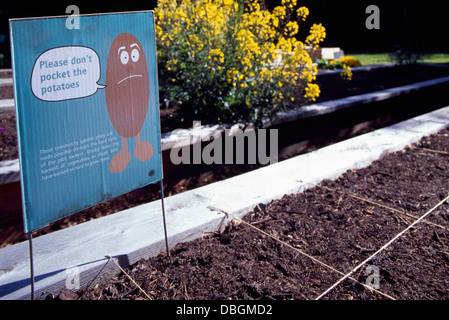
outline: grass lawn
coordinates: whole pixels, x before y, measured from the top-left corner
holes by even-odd
[[[356,53],[353,54],[349,52],[348,53],[344,52],[346,56],[352,56],[356,58],[361,62],[362,66],[370,65],[383,64],[387,64],[392,63],[388,53],[377,53],[373,54],[367,53],[360,54]],[[449,53],[433,53],[429,54],[423,54],[418,62],[427,63],[449,63]]]

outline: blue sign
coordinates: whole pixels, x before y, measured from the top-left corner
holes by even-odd
[[[25,232],[30,232],[79,211],[162,179],[163,175],[160,141],[160,125],[154,18],[153,11],[135,12],[79,16],[78,28],[69,28],[66,24],[67,16],[10,20],[10,29],[21,176]]]

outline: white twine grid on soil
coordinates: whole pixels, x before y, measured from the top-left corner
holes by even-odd
[[[284,241],[283,241],[264,231],[247,222],[242,219],[231,214],[219,208],[212,206],[208,206],[209,210],[218,211],[224,213],[226,216],[243,223],[259,232],[292,249],[307,257],[317,263],[341,275],[345,275],[344,273],[325,263],[308,254]],[[380,294],[392,300],[396,300],[393,297],[378,290],[371,286],[362,283],[355,279],[351,277],[346,277],[355,282],[370,290]]]
[[[397,212],[410,218],[418,218],[414,222],[387,243],[367,259],[361,263],[319,296],[315,300],[319,300],[344,280],[348,279],[352,280],[370,290],[378,293],[395,301],[396,299],[368,285],[361,283],[357,280],[349,276],[361,268],[365,264],[389,246],[418,223],[423,222],[433,226],[448,230],[447,228],[424,219],[449,199],[449,195],[426,213],[419,218],[415,216],[379,203],[351,194],[347,194],[348,196],[382,207],[389,209],[395,212]],[[209,205],[209,209],[222,212],[227,216],[242,222],[260,232],[308,257],[314,261],[342,275],[343,273],[329,265],[326,264],[302,251],[258,228],[240,218],[236,217],[221,209]],[[419,149],[431,152],[435,152],[449,155],[449,152],[435,150],[431,149],[419,148]],[[339,192],[327,187],[323,187],[327,190]],[[313,187],[318,185],[306,184]]]
[[[350,192],[346,192],[340,191],[324,186],[321,187],[330,191],[338,193],[366,202],[398,213],[407,217],[416,219],[418,217],[412,214],[407,213],[405,212],[391,207],[377,202],[369,199],[358,196]],[[445,227],[427,220],[422,220],[421,222],[428,224],[432,226],[436,227],[449,231],[449,229]]]
[[[125,271],[115,260],[115,259],[108,255],[106,255],[106,259],[107,258],[115,263],[118,268],[134,283],[137,287],[149,300],[153,300],[152,297],[147,294],[137,283],[132,277],[128,275]]]
[[[354,268],[325,291],[314,300],[319,300],[332,290],[342,282],[347,279],[355,272],[372,259],[388,247],[403,235],[409,230],[424,219],[449,199],[449,195],[442,200],[425,214],[416,220],[406,228],[394,237],[378,250],[372,255],[366,259]]]
[[[370,290],[380,294],[392,300],[396,299],[368,285],[364,284],[349,276],[358,270],[366,263],[382,251],[384,250],[396,240],[416,224],[420,222],[426,222],[424,219],[449,199],[449,195],[441,201],[424,215],[419,218],[391,240],[377,251],[371,256],[361,263],[347,274],[346,275],[333,267],[321,261],[293,246],[256,227],[240,218],[236,217],[221,209],[209,205],[209,209],[221,212],[235,220],[237,220],[281,243],[291,248],[318,263],[344,276],[338,281],[318,297],[315,299],[318,300],[328,293],[344,280],[349,279],[357,283]],[[111,256],[107,255],[106,257],[114,262],[119,268],[137,287],[148,299],[153,300],[135,281],[132,277],[127,274],[115,260]],[[388,208],[403,214],[403,212],[372,201],[350,194],[348,195],[360,200],[366,201],[379,206]],[[336,191],[326,187],[325,188],[331,191]],[[406,215],[410,217],[412,215]]]
[[[354,281],[366,288],[382,295],[392,300],[396,299],[370,286],[362,283],[350,276],[368,262],[398,239],[409,230],[424,219],[449,199],[449,194],[448,196],[431,209],[425,214],[416,220],[405,229],[388,242],[377,251],[345,275],[340,271],[293,246],[256,227],[240,218],[236,217],[221,209],[209,205],[209,209],[221,212],[235,220],[237,220],[281,243],[291,248],[314,261],[344,276],[314,300],[319,300],[332,290],[342,282],[347,279]],[[127,274],[115,260],[110,256],[106,256],[108,259],[113,261],[119,268],[137,287],[148,299],[152,300],[152,298],[136,283],[132,277]],[[365,199],[357,197],[358,199],[365,200]],[[372,203],[379,205],[378,203]]]
[[[444,227],[426,220],[424,219],[449,199],[449,195],[444,199],[442,200],[425,214],[416,220],[405,229],[388,242],[373,254],[345,275],[340,271],[329,265],[319,260],[286,242],[279,239],[247,222],[242,219],[231,214],[221,209],[212,206],[208,206],[209,209],[223,213],[228,217],[241,222],[279,242],[289,247],[316,262],[334,271],[339,274],[344,276],[314,300],[319,300],[345,280],[349,279],[357,283],[370,290],[380,294],[392,300],[396,300],[396,299],[387,294],[375,289],[374,287],[364,284],[355,279],[350,276],[368,262],[388,247],[414,226],[420,222],[424,222],[437,227],[447,230],[448,229]],[[418,218],[415,216],[404,212],[376,202],[350,193],[345,193],[350,197],[392,210],[393,211],[411,218]],[[115,259],[108,255],[105,257],[113,261],[118,267],[137,287],[148,299],[153,300],[135,281],[131,276],[127,274],[115,260]],[[422,150],[446,154],[449,154],[449,152],[440,151],[423,148],[418,148]],[[338,193],[339,191],[324,186],[323,188]]]

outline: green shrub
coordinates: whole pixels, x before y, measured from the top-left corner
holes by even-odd
[[[421,56],[419,54],[415,53],[414,53],[410,50],[404,47],[396,46],[396,50],[393,52],[389,54],[389,56],[392,62],[398,65],[409,65],[414,64],[419,60]]]

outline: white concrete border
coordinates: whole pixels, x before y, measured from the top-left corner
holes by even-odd
[[[323,115],[340,110],[358,105],[365,104],[377,101],[381,101],[401,95],[445,83],[449,83],[449,76],[434,79],[403,86],[365,94],[354,96],[303,106],[299,108],[283,112],[279,112],[272,120],[264,119],[264,125],[268,127],[285,123],[300,119]],[[172,132],[162,134],[162,150],[170,150],[175,144],[178,148],[190,144],[190,141],[198,141],[203,137],[209,137],[208,133],[212,132],[216,134],[221,133],[226,129],[231,129],[231,132],[245,127],[245,124],[236,124],[232,125],[207,125],[200,128],[192,128],[181,130],[176,130]]]
[[[300,108],[278,113],[278,115],[270,122],[266,121],[266,125],[277,125],[291,121],[314,116],[323,115],[357,105],[386,100],[403,94],[414,92],[430,87],[442,84],[449,82],[449,76],[434,79],[397,87],[375,92],[358,95],[324,102],[310,105],[307,105]]]
[[[20,181],[20,166],[19,161],[20,160],[16,159],[15,160],[1,161],[0,164],[0,184],[5,184]]]
[[[214,231],[227,222],[224,214],[210,211],[207,206],[215,206],[240,217],[260,203],[267,203],[284,195],[300,192],[325,179],[333,179],[348,170],[367,166],[387,153],[397,151],[427,135],[440,131],[449,125],[449,106],[427,114],[360,136],[238,176],[166,198],[165,203],[169,245],[172,247],[178,243],[202,236],[206,232]],[[153,202],[36,238],[33,242],[36,281],[35,286],[37,298],[42,298],[48,293],[54,293],[64,288],[70,273],[65,270],[76,265],[79,269],[81,286],[87,284],[98,274],[115,271],[114,264],[104,259],[105,255],[115,256],[124,266],[135,263],[138,259],[157,255],[164,250],[164,239],[160,201]],[[0,250],[0,299],[23,299],[29,297],[29,258],[27,241]]]
[[[12,86],[13,84],[13,79],[11,78],[0,78],[0,86]]]
[[[14,99],[0,99],[0,112],[5,111],[15,111],[15,103]]]
[[[353,67],[352,66],[351,71],[355,72],[358,71],[367,71],[380,68],[384,68],[396,66],[396,64],[392,63],[388,64],[369,65],[358,67]],[[329,69],[331,70],[326,70],[318,71],[318,75],[324,75],[336,73],[341,73],[342,71],[342,69]]]

